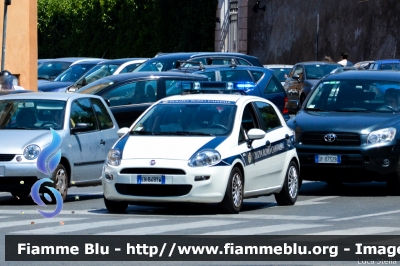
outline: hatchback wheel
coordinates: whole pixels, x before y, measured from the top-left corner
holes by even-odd
[[[65,167],[61,164],[60,163],[54,171],[53,170],[52,179],[54,188],[56,188],[60,193],[62,197],[63,201],[65,201],[67,194],[68,190],[68,186],[69,182],[68,174]]]
[[[281,191],[277,194],[275,194],[275,198],[278,204],[282,206],[289,205],[293,205],[296,201],[298,196],[299,186],[299,173],[297,164],[293,161],[291,161],[287,170],[283,186]]]
[[[242,206],[243,200],[243,190],[244,188],[243,177],[241,172],[236,166],[232,171],[229,178],[224,198],[220,205],[221,208],[224,212],[232,214],[237,213],[239,212]]]
[[[125,212],[128,206],[128,203],[126,202],[113,201],[109,200],[104,197],[104,202],[108,211],[114,213],[121,213]]]

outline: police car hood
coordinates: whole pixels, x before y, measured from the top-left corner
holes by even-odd
[[[122,150],[120,145],[126,140],[122,139],[116,144],[115,148],[120,148],[122,151],[122,159],[159,159],[182,160],[187,160],[197,151],[207,148],[214,149],[220,142],[214,140],[219,138],[204,136],[199,137],[195,136],[178,136],[129,136]]]

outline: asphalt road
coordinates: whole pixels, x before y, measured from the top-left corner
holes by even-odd
[[[190,235],[256,235],[260,234],[277,235],[400,235],[400,214],[399,197],[389,196],[385,183],[373,183],[345,184],[340,187],[331,187],[322,182],[304,182],[297,202],[294,206],[284,207],[278,206],[273,196],[245,200],[241,213],[236,215],[219,214],[216,205],[181,204],[172,206],[130,206],[125,214],[109,214],[104,206],[101,187],[71,188],[61,214],[51,219],[45,219],[36,211],[40,209],[46,211],[53,211],[55,206],[39,207],[30,199],[23,201],[17,200],[7,193],[0,193],[0,235],[56,235],[98,235],[102,234],[121,235]],[[317,262],[270,263],[262,262],[215,262],[211,263],[191,262],[190,265],[284,265],[288,264],[299,265],[321,264]],[[5,262],[4,237],[0,241],[0,265],[27,265],[27,262]],[[103,264],[98,262],[73,262],[74,265],[98,265]],[[189,262],[162,262],[161,265],[187,265]],[[33,262],[28,265],[55,265],[50,263]],[[155,263],[135,262],[135,265],[152,265]],[[58,265],[73,265],[70,262],[57,262]],[[343,265],[344,264],[331,262],[322,264]],[[129,263],[117,263],[123,265],[132,265]],[[358,264],[353,262],[348,265]]]

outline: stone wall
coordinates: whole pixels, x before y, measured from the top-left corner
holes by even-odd
[[[325,55],[331,56],[335,61],[339,61],[341,52],[346,50],[349,55],[349,60],[355,63],[360,61],[369,60],[395,58],[400,58],[400,0],[260,0],[260,7],[266,6],[266,11],[259,10],[256,14],[252,9],[257,0],[248,0],[248,54],[257,56],[263,64],[281,63],[290,64],[303,61],[311,61],[316,60],[317,15],[319,14],[318,60],[322,60]]]

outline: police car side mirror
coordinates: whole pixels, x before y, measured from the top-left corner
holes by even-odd
[[[261,139],[265,137],[265,132],[263,130],[255,128],[251,129],[247,132],[248,139],[246,140],[248,148],[252,147],[251,146],[253,141],[257,139]]]
[[[251,129],[250,129],[247,134],[249,139],[252,140],[261,139],[265,137],[265,132],[263,130],[255,128]]]
[[[117,131],[117,133],[118,137],[121,137],[126,134],[129,130],[129,128],[125,127],[121,128]]]

